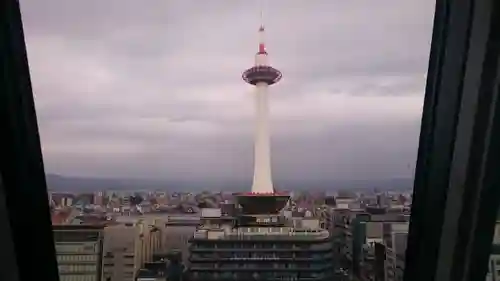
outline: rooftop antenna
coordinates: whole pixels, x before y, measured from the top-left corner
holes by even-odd
[[[259,37],[259,53],[263,53],[262,54],[266,53],[266,50],[264,41],[265,41],[264,37],[265,27],[264,29],[263,10],[263,0],[260,0],[260,18]]]
[[[261,0],[260,3],[260,25],[263,29],[264,26],[263,13],[264,8],[263,10],[263,0]]]

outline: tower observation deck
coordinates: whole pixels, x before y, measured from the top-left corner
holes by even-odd
[[[255,56],[255,65],[243,72],[242,77],[245,82],[255,86],[255,116],[254,155],[254,171],[253,182],[251,192],[236,194],[238,202],[242,209],[242,213],[247,215],[264,214],[276,214],[284,207],[289,199],[289,194],[282,192],[275,192],[272,181],[270,143],[269,116],[268,86],[275,84],[281,80],[282,74],[279,70],[269,65],[268,60],[268,55],[264,40],[264,34],[265,30],[263,24],[259,29],[259,44],[258,51]]]
[[[260,40],[259,45],[259,49],[255,57],[255,65],[243,72],[242,77],[244,81],[248,83],[256,86],[260,83],[267,85],[272,85],[280,81],[282,77],[282,74],[279,70],[268,65],[268,53],[267,53],[264,41],[264,34],[265,30],[262,25],[259,29]]]

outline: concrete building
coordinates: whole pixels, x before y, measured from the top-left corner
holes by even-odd
[[[356,206],[357,204],[357,198],[349,197],[337,197],[336,199],[335,197],[336,205],[336,209],[353,209],[355,204]]]
[[[102,273],[103,247],[103,227],[94,225],[53,225],[53,232],[55,244],[56,256],[61,281],[100,281]]]
[[[167,281],[167,267],[165,262],[146,262],[143,268],[138,271],[136,278],[137,281]]]
[[[408,234],[409,222],[388,222],[384,223],[383,230],[383,242],[385,246],[386,253],[385,268],[385,281],[395,281],[402,280],[402,275],[401,270],[397,270],[398,258],[399,256],[399,260],[404,259],[406,248]],[[399,266],[401,269],[401,261]],[[404,260],[403,262],[403,268],[404,266]]]
[[[404,272],[406,257],[404,252],[398,252],[397,254],[396,252],[396,257],[395,276],[395,280],[399,281],[403,281],[404,276]]]
[[[336,258],[335,263],[339,270],[346,271],[350,275],[354,274],[359,266],[358,262],[359,254],[361,251],[362,244],[360,239],[363,237],[359,235],[359,226],[361,222],[369,221],[370,215],[363,210],[337,209],[334,212],[333,222],[334,226],[332,231],[333,235],[333,245]]]
[[[325,229],[329,231],[333,234],[334,224],[334,216],[335,208],[327,205],[323,205],[320,209],[318,213],[318,217],[320,218],[320,226]]]
[[[200,223],[200,216],[169,216],[164,223],[164,233],[162,236],[162,252],[166,253],[172,251],[179,251],[182,256],[182,261],[185,265],[189,263],[188,259],[189,251],[189,241],[192,237],[197,228]]]
[[[96,191],[98,192],[94,192],[94,195],[93,204],[100,206],[103,206],[104,204],[105,192],[103,191]]]
[[[138,272],[136,280],[139,281],[167,281],[167,277],[165,276],[159,275],[157,272],[148,270],[146,269],[142,269]]]
[[[74,202],[74,195],[69,193],[60,193],[52,192],[54,193],[50,193],[50,198],[54,205],[58,207],[65,207],[72,206]]]
[[[375,281],[377,272],[376,255],[376,245],[383,243],[383,222],[373,221],[370,221],[362,223],[362,228],[364,226],[365,238],[362,242],[363,244],[359,259],[359,276],[361,280],[370,281]]]
[[[104,230],[104,258],[103,281],[131,281],[135,280],[137,273],[147,261],[151,261],[153,254],[160,249],[161,239],[161,229],[153,224],[140,220],[135,222],[131,222],[107,226]]]
[[[356,278],[360,280],[385,280],[386,268],[385,246],[386,246],[385,240],[391,238],[392,232],[396,233],[403,230],[398,230],[396,225],[393,232],[392,224],[405,224],[407,233],[408,216],[401,212],[387,213],[387,208],[373,207],[365,207],[365,209],[335,209],[333,213],[333,228],[330,230],[333,236],[333,240],[335,255],[335,262],[337,278]],[[394,247],[389,250],[390,265],[392,269],[388,274],[395,275],[395,258]],[[384,246],[384,253],[380,254],[380,246],[378,255],[376,247],[377,243]],[[382,257],[382,266],[380,266],[380,257]],[[397,249],[402,249],[404,255],[404,250],[402,246]],[[398,237],[398,243],[402,240]],[[389,243],[392,247],[393,242]]]
[[[319,220],[309,219],[290,221],[281,216],[271,215],[238,216],[234,218],[222,217],[218,220],[214,219],[212,224],[205,224],[197,230],[192,241],[190,258],[191,262],[190,266],[191,280],[324,280],[329,280],[333,279],[332,246],[329,232],[319,227]]]
[[[388,281],[393,280],[398,281],[402,281],[405,267],[405,257],[404,252],[406,249],[407,234],[403,233],[395,233],[393,241],[395,242],[396,253],[393,249],[385,249],[386,258],[385,261],[386,276],[391,275],[390,271],[394,270],[394,278],[385,279],[384,281]],[[500,219],[498,219],[495,227],[495,231],[492,243],[492,248],[488,265],[488,271],[485,278],[486,281],[500,281]],[[390,266],[391,260],[394,260],[394,267]]]
[[[371,281],[385,281],[385,266],[386,252],[385,247],[383,243],[375,243],[374,248],[374,259],[372,265],[373,265],[373,269],[372,274],[369,275],[367,279]]]

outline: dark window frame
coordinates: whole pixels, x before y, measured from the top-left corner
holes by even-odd
[[[486,273],[500,196],[500,190],[493,187],[499,184],[499,160],[493,155],[500,155],[500,102],[498,98],[498,63],[500,3],[495,0],[467,0],[461,1],[437,0],[436,10],[423,113],[405,272],[405,281],[437,280],[441,281],[482,280]],[[0,220],[2,227],[0,246],[4,262],[0,269],[0,280],[32,280],[32,253],[36,252],[37,258],[45,264],[37,268],[37,278],[43,280],[58,280],[57,268],[40,143],[32,92],[19,4],[16,0],[0,1],[0,60],[1,66],[0,115]],[[24,239],[36,229],[36,239]]]
[[[404,281],[440,280],[484,280],[487,271],[497,213],[500,202],[500,173],[500,113],[499,88],[500,2],[495,0],[437,1],[422,121],[407,252]]]
[[[33,257],[37,256],[37,263],[44,262],[43,266],[36,266],[36,277],[41,280],[59,280],[52,229],[41,149],[32,91],[21,17],[18,1],[12,0],[0,1],[0,127],[0,222],[1,226],[0,237],[0,253],[3,263],[0,267],[0,280],[33,280]]]

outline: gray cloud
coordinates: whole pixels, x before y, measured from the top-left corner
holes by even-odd
[[[259,23],[259,1],[191,0],[158,0],[143,2],[128,0],[101,1],[23,0],[21,5],[46,167],[49,172],[78,175],[119,176],[207,180],[250,178],[252,162],[252,88],[240,80],[241,71],[252,64],[256,46],[256,28]],[[411,176],[408,164],[415,161],[420,118],[432,25],[433,1],[406,1],[384,0],[336,1],[273,0],[265,2],[265,19],[271,63],[284,72],[284,80],[272,88],[273,162],[276,177],[293,179],[370,178]]]

